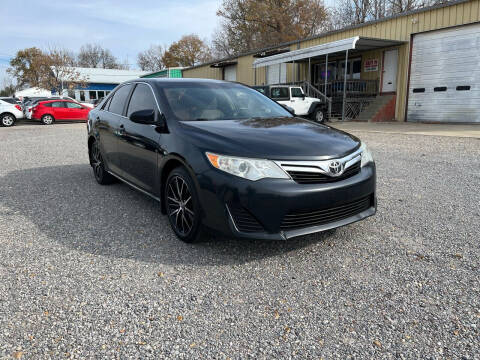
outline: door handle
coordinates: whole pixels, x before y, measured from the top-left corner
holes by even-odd
[[[118,134],[120,135],[124,135],[125,133],[125,128],[123,124],[122,123],[119,127]]]

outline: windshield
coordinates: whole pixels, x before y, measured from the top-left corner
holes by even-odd
[[[169,84],[162,89],[164,96],[164,104],[163,109],[178,120],[183,121],[222,120],[231,120],[257,118],[289,117],[293,116],[281,106],[255,90],[238,84],[230,83],[206,83],[187,83]]]

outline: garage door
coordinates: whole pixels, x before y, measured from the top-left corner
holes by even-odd
[[[224,69],[224,76],[225,80],[230,81],[236,81],[236,72],[237,68],[236,65],[232,65],[230,66],[226,66]]]
[[[408,108],[408,121],[423,122],[480,122],[480,24],[471,25],[414,35],[413,43]]]
[[[286,83],[287,71],[286,63],[281,63],[283,64],[276,64],[267,66],[266,78],[266,82],[268,85],[271,84],[279,84]]]

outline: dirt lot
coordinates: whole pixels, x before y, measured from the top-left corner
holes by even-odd
[[[355,132],[370,145],[378,166],[378,212],[376,216],[331,232],[294,239],[288,242],[274,242],[210,239],[191,245],[176,240],[156,202],[122,184],[102,187],[95,182],[87,161],[85,124],[59,124],[44,126],[33,124],[0,129],[0,358],[19,357],[27,358],[64,357],[239,359],[286,358],[480,358],[480,143],[479,139],[360,131]]]

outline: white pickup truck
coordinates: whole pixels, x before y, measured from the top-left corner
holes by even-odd
[[[274,100],[280,104],[285,105],[292,109],[293,109],[295,115],[299,116],[308,117],[320,123],[324,122],[326,111],[326,104],[321,102],[318,98],[306,97],[301,86],[277,85],[269,85],[265,86],[254,86],[253,88]]]

